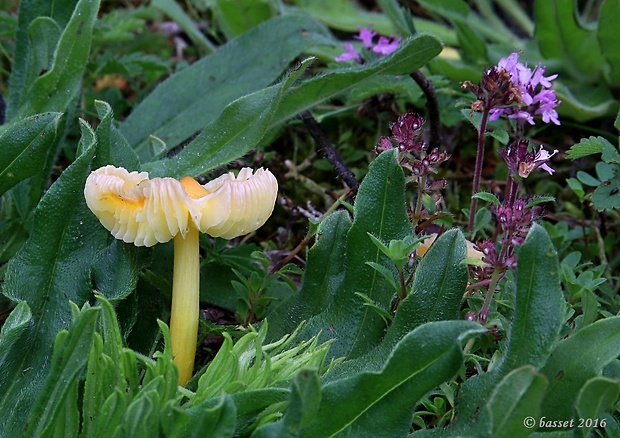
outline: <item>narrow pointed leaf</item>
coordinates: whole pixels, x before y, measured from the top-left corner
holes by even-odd
[[[316,241],[308,253],[307,268],[303,275],[302,285],[298,293],[285,300],[267,316],[269,323],[268,339],[276,340],[288,333],[292,333],[302,321],[307,320],[325,310],[341,287],[343,282],[346,263],[346,235],[351,225],[348,213],[343,211],[336,211],[322,222],[318,227]]]
[[[56,147],[58,130],[62,113],[45,113],[36,115],[2,127],[0,134],[0,182],[0,195],[21,181],[40,172],[47,162],[48,156]]]
[[[44,436],[53,432],[49,429],[54,423],[54,416],[61,415],[61,411],[65,406],[65,400],[74,384],[86,365],[94,340],[95,325],[99,310],[94,307],[81,312],[79,318],[69,332],[61,332],[55,342],[53,362],[50,373],[40,394],[37,402],[32,410],[30,420],[27,424],[26,435],[31,436]]]
[[[88,60],[93,27],[99,8],[100,0],[80,0],[76,5],[74,11],[61,36],[55,51],[53,64],[50,70],[37,78],[29,89],[24,95],[23,105],[19,113],[22,118],[34,114],[49,111],[65,111],[70,102],[74,97],[80,86],[84,69]]]
[[[581,389],[575,403],[578,418],[586,420],[583,425],[584,427],[580,428],[581,436],[585,438],[588,437],[592,428],[592,422],[602,418],[602,414],[612,406],[618,399],[620,392],[620,381],[617,379],[610,379],[603,377],[594,377],[587,382]]]
[[[407,335],[398,343],[382,369],[378,372],[365,372],[327,384],[322,391],[321,404],[314,421],[302,429],[301,437],[369,436],[378,437],[404,436],[410,429],[412,412],[419,399],[428,391],[454,375],[463,364],[462,343],[467,339],[484,331],[479,324],[463,321],[444,321],[425,324]]]
[[[516,278],[517,287],[511,324],[501,361],[488,373],[475,376],[465,383],[459,395],[459,417],[457,427],[473,420],[476,416],[475,412],[486,404],[486,395],[511,371],[526,365],[530,365],[537,369],[545,365],[559,337],[559,332],[564,320],[565,304],[559,280],[559,264],[556,252],[547,233],[541,226],[534,224],[519,251]],[[544,372],[550,382],[552,378]]]
[[[35,210],[33,232],[27,242],[7,266],[3,294],[15,302],[26,301],[32,310],[33,326],[32,338],[21,340],[19,347],[22,353],[17,360],[0,371],[7,383],[0,394],[0,414],[8,420],[5,429],[7,436],[20,436],[22,424],[20,420],[27,417],[48,373],[55,335],[70,324],[71,316],[69,301],[81,304],[91,298],[90,263],[107,244],[108,234],[96,218],[88,209],[83,197],[84,184],[94,150],[92,145],[67,168],[46,193]]]
[[[177,73],[162,83],[138,105],[120,127],[120,131],[127,139],[143,162],[151,160],[148,144],[149,136],[153,135],[163,140],[170,150],[216,119],[225,107],[236,99],[268,86],[278,79],[291,62],[305,50],[314,45],[330,41],[328,30],[309,17],[300,15],[286,15],[271,19],[221,47],[215,52]],[[247,108],[249,112],[255,109]]]
[[[605,365],[617,357],[620,346],[620,316],[600,320],[585,327],[573,335],[561,341],[554,350],[548,362],[541,371],[548,379],[550,383],[543,405],[543,414],[552,419],[572,418],[574,404],[580,391],[589,380],[597,376]]]

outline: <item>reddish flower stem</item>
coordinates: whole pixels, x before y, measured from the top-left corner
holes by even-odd
[[[473,197],[479,190],[481,176],[484,157],[485,148],[484,144],[486,129],[490,109],[486,105],[482,114],[480,126],[478,132],[478,141],[474,173],[474,177],[472,191],[472,195],[468,228],[469,233],[473,232],[474,222],[477,206],[477,198]]]

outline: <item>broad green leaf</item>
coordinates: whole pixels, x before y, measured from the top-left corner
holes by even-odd
[[[620,381],[616,379],[610,379],[603,377],[594,377],[587,382],[581,389],[577,397],[575,404],[578,418],[586,420],[583,427],[579,429],[582,437],[587,438],[592,429],[591,425],[593,421],[601,419],[602,415],[611,405],[617,401],[620,393]]]
[[[298,86],[291,89],[286,95],[274,116],[273,123],[277,125],[325,100],[334,97],[351,88],[362,81],[369,79],[378,75],[401,75],[408,74],[421,67],[438,55],[442,48],[441,42],[434,36],[427,34],[419,34],[403,41],[398,50],[371,63],[333,71],[308,80]]]
[[[278,106],[284,94],[308,67],[311,60],[306,60],[294,71],[289,72],[285,80],[275,86],[267,88],[239,99],[226,107],[216,120],[212,122],[189,144],[176,156],[172,159],[166,159],[149,163],[142,167],[150,172],[152,176],[168,176],[199,175],[211,169],[228,163],[246,153],[257,144],[267,131],[273,116],[274,108]]]
[[[607,87],[599,84],[589,84],[581,82],[562,79],[554,80],[554,88],[557,98],[563,103],[558,108],[558,112],[562,118],[567,117],[579,122],[585,122],[592,119],[611,115],[615,114],[618,109],[618,101],[611,96]]]
[[[64,28],[72,15],[77,0],[24,0],[19,3],[18,25],[8,90],[7,109],[6,121],[11,121],[17,114],[25,100],[24,94],[32,84],[28,79],[32,61],[34,55],[28,30],[32,23],[40,17],[48,16],[59,26]]]
[[[424,324],[404,337],[395,347],[382,369],[377,372],[364,372],[325,385],[321,392],[321,403],[314,420],[301,430],[300,437],[368,436],[379,437],[389,437],[404,436],[410,429],[412,412],[417,402],[425,393],[454,375],[463,364],[462,343],[471,337],[484,332],[484,328],[475,323],[463,321],[442,321]]]
[[[415,278],[409,294],[398,306],[392,325],[388,329],[385,337],[375,349],[364,355],[336,366],[327,373],[324,379],[331,381],[344,376],[350,376],[363,370],[375,371],[379,369],[398,341],[417,327],[427,322],[445,320],[457,319],[463,294],[467,283],[467,268],[460,262],[466,257],[466,249],[465,240],[461,232],[455,229],[447,232],[440,236],[422,259],[416,271]]]
[[[601,211],[615,209],[620,209],[620,174],[618,176],[609,181],[606,181],[596,188],[592,196],[592,202],[597,210]]]
[[[413,232],[405,208],[404,185],[403,172],[396,158],[396,150],[390,150],[383,153],[371,164],[369,172],[360,185],[354,208],[354,221],[347,234],[345,265],[346,269],[342,285],[333,298],[326,310],[310,319],[304,328],[302,336],[305,340],[321,331],[321,342],[331,338],[336,339],[330,350],[330,357],[356,357],[366,352],[382,338],[385,327],[383,319],[356,294],[362,293],[382,308],[389,308],[394,292],[382,275],[365,262],[369,261],[382,264],[387,267],[393,264],[373,242],[368,235],[369,233],[383,241],[402,239]]]
[[[559,342],[550,357],[548,362],[541,371],[549,379],[550,385],[542,406],[542,414],[552,419],[567,419],[572,418],[574,405],[579,393],[589,380],[597,376],[604,366],[616,358],[620,349],[620,317],[616,316],[600,320],[585,327],[573,335]]]
[[[296,0],[295,2],[301,10],[310,14],[320,22],[327,24],[330,28],[355,33],[359,31],[358,26],[371,27],[380,34],[385,36],[398,34],[398,30],[390,20],[388,15],[374,12],[369,12],[359,7],[349,0]],[[457,39],[453,31],[437,21],[416,17],[415,24],[416,30],[420,32],[431,32],[443,40],[446,44],[453,45],[457,44]]]
[[[560,268],[556,252],[547,233],[541,226],[534,224],[528,234],[526,240],[518,251],[518,261],[516,275],[516,290],[513,315],[503,349],[503,355],[493,369],[484,374],[478,375],[468,380],[463,386],[458,398],[459,414],[457,429],[475,418],[475,412],[486,404],[486,397],[510,371],[528,364],[537,369],[545,365],[559,337],[559,332],[564,320],[565,304],[559,280]]]
[[[50,372],[30,415],[30,419],[27,423],[26,435],[39,437],[48,436],[52,433],[51,427],[54,423],[55,416],[62,415],[60,411],[64,405],[64,401],[76,381],[87,364],[90,350],[93,344],[95,327],[99,309],[91,308],[81,312],[79,317],[69,332],[61,331],[56,338],[54,345],[54,352]],[[64,306],[69,307],[68,302]]]
[[[283,301],[267,318],[269,322],[269,339],[279,339],[286,334],[292,332],[302,321],[307,320],[325,310],[335,295],[341,289],[345,271],[346,251],[346,235],[351,225],[348,213],[344,211],[337,211],[322,221],[318,228],[316,242],[308,252],[306,268],[302,278],[302,285],[298,293]]]
[[[196,45],[200,47],[206,53],[214,52],[216,49],[213,45],[198,28],[196,23],[191,19],[178,3],[172,0],[153,0],[151,3],[152,6],[160,10],[166,14],[176,22]]]
[[[223,32],[227,39],[230,39],[246,32],[275,15],[277,7],[273,0],[209,0],[208,4],[219,29]]]
[[[483,415],[489,418],[482,419],[481,423],[488,421],[491,426],[490,436],[496,438],[504,437],[509,438],[516,438],[529,436],[533,428],[527,428],[524,424],[524,419],[531,416],[535,421],[539,418],[540,406],[544,396],[544,392],[547,387],[547,379],[536,372],[532,366],[525,366],[516,369],[507,374],[492,392],[486,405]],[[477,431],[477,427],[473,427],[472,432]]]
[[[172,149],[216,119],[228,104],[241,97],[266,87],[277,80],[290,63],[305,50],[314,45],[329,43],[329,35],[326,29],[307,16],[288,15],[274,18],[221,47],[215,52],[170,77],[151,92],[132,112],[120,126],[120,131],[134,148],[143,163],[152,160],[148,142],[150,134],[165,141],[168,149]],[[224,119],[218,129],[234,129],[234,122]],[[243,110],[249,112],[261,111],[259,107],[248,106]]]
[[[40,172],[47,162],[48,156],[55,149],[58,138],[58,129],[62,115],[61,113],[43,113],[6,125],[0,134],[0,179],[0,195],[21,181]]]
[[[606,60],[610,68],[608,75],[608,80],[611,85],[617,87],[620,83],[620,50],[615,42],[617,37],[617,25],[620,20],[620,2],[610,0],[602,3],[598,20],[598,32],[597,36],[603,56]]]
[[[441,235],[424,256],[416,270],[410,294],[401,302],[397,310],[393,324],[389,329],[385,339],[389,345],[393,345],[408,332],[426,322],[457,319],[463,294],[467,285],[467,267],[461,263],[466,256],[466,244],[465,239],[461,231],[457,229],[447,231]]]
[[[88,60],[93,26],[98,12],[100,0],[79,0],[71,18],[61,36],[54,54],[54,60],[50,70],[38,77],[23,95],[23,106],[18,110],[21,118],[34,114],[49,111],[65,111],[81,85],[83,71]]]
[[[600,78],[604,62],[598,42],[595,28],[587,27],[582,21],[577,8],[576,2],[572,0],[536,0],[534,4],[535,30],[534,34],[537,40],[541,52],[546,59],[561,61],[562,65],[575,79],[583,81],[594,82]]]
[[[131,244],[127,244],[119,240],[114,239],[109,246],[102,250],[93,261],[92,268],[93,288],[108,299],[113,300],[119,300],[125,298],[136,288],[138,279],[139,258],[140,250]]]
[[[18,359],[2,369],[0,374],[9,382],[0,396],[0,414],[8,420],[4,430],[8,437],[21,434],[22,420],[27,417],[49,371],[51,353],[55,335],[70,323],[71,313],[68,304],[70,300],[81,305],[92,297],[89,271],[91,262],[106,245],[108,234],[96,218],[88,209],[83,198],[83,188],[94,150],[92,145],[68,167],[46,193],[35,210],[33,231],[29,239],[16,256],[8,264],[2,293],[15,302],[26,301],[33,313],[33,333],[29,339],[23,339],[16,347],[22,352]]]
[[[258,144],[269,129],[280,125],[289,119],[323,101],[340,94],[360,82],[381,74],[406,74],[420,67],[439,53],[441,45],[437,39],[429,35],[420,35],[404,42],[397,51],[373,63],[357,67],[339,70],[304,81],[298,85],[294,84],[308,65],[309,59],[287,74],[283,81],[276,85],[243,97],[235,101],[226,107],[218,118],[205,127],[202,133],[173,158],[150,163],[142,167],[154,176],[179,176],[192,175],[197,176],[240,157]]]

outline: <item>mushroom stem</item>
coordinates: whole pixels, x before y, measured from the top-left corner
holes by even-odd
[[[200,279],[199,244],[199,231],[193,224],[189,224],[189,228],[184,238],[179,232],[174,238],[174,264],[170,332],[174,359],[179,371],[179,385],[184,386],[193,375],[194,363],[198,330],[199,310],[199,283]]]

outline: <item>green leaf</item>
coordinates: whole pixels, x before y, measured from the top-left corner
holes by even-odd
[[[495,205],[499,205],[501,203],[500,202],[496,195],[493,194],[488,192],[478,192],[471,197],[475,198],[480,199],[486,202],[488,202]]]
[[[32,313],[26,301],[20,301],[11,312],[5,321],[0,332],[0,370],[7,370],[14,367],[13,363],[18,362],[30,341],[33,334],[34,323],[32,319]],[[0,375],[0,387],[5,388],[8,383],[9,373],[2,372]]]
[[[612,86],[616,86],[620,85],[620,51],[614,41],[617,34],[617,24],[620,20],[620,3],[616,1],[605,1],[601,6],[598,18],[598,40],[602,53],[610,68],[608,75],[608,80]]]
[[[546,376],[550,383],[542,408],[542,414],[551,419],[567,419],[572,418],[575,401],[579,393],[589,380],[597,376],[605,365],[615,359],[620,348],[620,317],[616,316],[600,320],[585,327],[573,335],[559,342],[546,365],[541,371]]]
[[[442,49],[441,43],[436,37],[426,34],[418,34],[403,41],[398,50],[373,62],[362,65],[337,70],[311,79],[290,90],[286,95],[274,116],[273,123],[277,125],[325,100],[334,97],[351,88],[358,83],[378,75],[401,75],[408,74],[424,65],[438,55]]]
[[[33,22],[45,16],[49,16],[54,23],[61,28],[65,27],[73,12],[77,0],[25,0],[20,2],[14,54],[8,90],[7,109],[6,121],[13,120],[25,101],[24,94],[32,84],[29,70],[32,66],[33,58],[37,58],[37,54],[32,53],[34,50],[29,33],[29,28]],[[41,41],[53,37],[48,31],[46,38],[37,39]]]
[[[425,393],[454,375],[462,365],[463,357],[461,343],[471,337],[485,331],[479,324],[463,321],[444,321],[425,324],[407,335],[398,343],[380,371],[376,372],[364,372],[325,385],[321,392],[321,403],[314,420],[301,430],[300,437],[368,436],[383,436],[387,437],[404,436],[410,429],[412,412],[417,402]]]
[[[328,41],[329,35],[326,29],[307,16],[287,15],[273,18],[221,47],[215,52],[170,77],[162,83],[141,102],[120,126],[120,131],[134,148],[142,162],[150,161],[149,136],[156,136],[166,143],[168,149],[172,149],[216,119],[228,104],[241,97],[266,87],[278,79],[290,62],[311,46]],[[218,128],[234,129],[234,120],[223,119]],[[239,110],[245,112],[260,111],[259,107],[248,106]],[[270,49],[278,46],[278,50]]]
[[[601,85],[595,85],[577,81],[573,81],[566,79],[559,79],[554,81],[554,89],[556,93],[557,99],[561,101],[562,105],[558,107],[558,112],[562,118],[567,117],[579,122],[586,122],[592,119],[606,116],[610,116],[616,113],[618,109],[618,102],[610,95],[608,87]]]
[[[289,399],[289,404],[285,414],[281,420],[277,422],[268,424],[258,429],[252,436],[254,438],[266,438],[271,437],[290,438],[299,437],[302,428],[306,425],[315,420],[321,401],[321,387],[318,373],[314,370],[305,369],[298,372],[291,385],[291,391]]]
[[[153,0],[151,3],[152,6],[160,10],[174,20],[194,43],[207,53],[215,52],[216,49],[213,45],[198,28],[196,23],[191,19],[178,3],[172,0]]]
[[[620,174],[619,176],[598,186],[595,190],[592,196],[592,202],[597,210],[601,211],[605,210],[620,209]]]
[[[292,333],[301,322],[309,319],[325,310],[333,299],[334,295],[341,289],[346,265],[346,235],[352,225],[347,211],[336,211],[321,222],[317,230],[316,241],[308,253],[306,267],[302,280],[302,285],[298,293],[285,300],[267,316],[269,323],[268,339],[279,339],[287,333]]]
[[[482,424],[488,421],[491,426],[490,436],[499,438],[500,437],[514,438],[530,436],[532,429],[524,426],[525,417],[539,418],[540,407],[547,384],[547,379],[536,372],[532,366],[525,366],[516,369],[507,374],[499,383],[490,396],[483,414],[484,418],[480,420]],[[471,432],[477,431],[474,427]]]
[[[323,101],[338,95],[362,81],[380,74],[403,74],[408,73],[420,67],[439,53],[442,46],[437,39],[429,35],[420,35],[404,42],[398,50],[376,62],[361,66],[336,71],[307,80],[298,85],[293,86],[308,65],[309,59],[289,73],[281,83],[240,98],[227,106],[218,118],[205,127],[201,134],[188,145],[173,159],[149,163],[142,167],[154,176],[172,176],[199,175],[240,157],[258,144],[268,130],[283,123],[289,119]]]
[[[219,398],[217,404],[207,409],[202,410],[198,422],[194,423],[190,433],[184,436],[195,438],[225,438],[234,436],[236,424],[236,407],[233,400],[230,396],[226,395]]]
[[[219,29],[223,32],[227,40],[245,33],[251,29],[275,15],[277,8],[273,0],[210,0],[209,4],[211,11]]]
[[[422,259],[416,271],[415,278],[409,294],[398,306],[393,322],[388,329],[384,339],[375,349],[364,355],[336,366],[323,378],[329,381],[346,376],[350,376],[363,370],[374,371],[379,369],[396,344],[411,331],[425,323],[435,321],[457,319],[463,294],[467,283],[467,268],[460,262],[466,257],[466,245],[462,232],[454,228],[440,236]]]
[[[89,271],[91,262],[106,245],[108,234],[86,205],[83,196],[83,188],[94,150],[92,145],[68,167],[46,193],[35,210],[33,231],[29,239],[16,256],[8,264],[2,293],[15,302],[26,301],[32,310],[34,325],[30,339],[22,339],[17,347],[22,354],[10,364],[4,364],[1,373],[10,383],[0,396],[0,414],[8,420],[5,429],[6,436],[18,436],[31,408],[49,371],[49,359],[55,335],[70,323],[71,315],[68,304],[69,300],[81,305],[92,297]]]
[[[54,54],[54,61],[50,70],[37,78],[23,95],[23,104],[19,111],[20,118],[34,114],[49,111],[65,111],[79,89],[82,79],[82,75],[89,56],[92,31],[99,7],[100,0],[81,0],[77,3],[71,18],[61,36]]]
[[[119,167],[123,167],[130,171],[138,170],[139,166],[139,161],[137,156],[130,146],[126,139],[120,133],[113,124],[114,118],[112,109],[107,102],[99,101],[95,101],[95,105],[100,121],[95,132],[98,144],[96,157],[93,158],[92,167],[95,169],[110,164]]]
[[[48,155],[56,149],[58,130],[62,115],[61,113],[43,113],[3,126],[0,132],[0,177],[0,195],[21,181],[40,172],[47,161]]]
[[[64,405],[64,400],[68,395],[87,363],[90,350],[94,340],[95,325],[99,310],[95,308],[90,308],[81,312],[79,317],[69,332],[61,331],[56,338],[54,345],[54,352],[51,369],[48,377],[31,412],[30,419],[27,423],[26,435],[39,437],[48,436],[52,432],[51,427],[56,416],[61,414],[61,409]],[[67,308],[68,303],[64,303]]]
[[[119,300],[128,296],[136,287],[138,279],[138,267],[140,266],[138,256],[139,251],[134,245],[130,245],[116,239],[114,239],[109,246],[102,250],[97,256],[93,262],[92,269],[92,276],[94,285],[94,289],[110,300]]]
[[[61,35],[62,30],[56,22],[49,17],[39,17],[32,22],[28,28],[28,33],[31,46],[31,50],[30,54],[31,58],[26,83],[30,84],[34,82],[39,75],[49,70],[53,63],[54,52]]]
[[[577,8],[576,2],[572,0],[536,0],[534,4],[535,28],[534,36],[536,37],[541,52],[545,58],[560,61],[575,79],[583,81],[594,82],[598,80],[602,72],[604,61],[597,39],[596,29],[585,25],[582,21]]]
[[[601,153],[605,145],[618,153],[610,142],[603,137],[599,136],[596,137],[592,136],[588,138],[583,138],[579,143],[575,144],[568,150],[566,154],[568,158],[572,160],[597,153]]]
[[[360,185],[354,208],[354,221],[347,234],[346,255],[346,270],[342,285],[325,311],[309,320],[304,329],[302,338],[308,338],[322,330],[321,341],[331,338],[336,339],[330,350],[330,357],[353,357],[361,355],[377,344],[383,335],[385,324],[382,318],[372,309],[364,305],[364,301],[355,293],[362,293],[382,308],[388,308],[395,293],[383,276],[365,262],[371,261],[389,267],[393,264],[372,241],[368,236],[369,233],[383,241],[403,239],[412,233],[411,224],[405,209],[404,184],[404,176],[394,149],[383,153],[371,164],[369,172]]]
[[[513,315],[501,358],[487,374],[478,375],[468,380],[463,386],[459,395],[459,417],[457,428],[462,427],[476,417],[475,412],[486,404],[486,397],[510,371],[529,364],[537,370],[546,363],[558,339],[560,330],[564,320],[565,304],[559,280],[560,268],[556,252],[547,233],[541,226],[534,224],[528,234],[526,240],[519,249],[516,276],[516,291]]]
[[[584,427],[579,429],[582,437],[587,438],[592,429],[591,422],[600,419],[605,411],[616,402],[620,393],[620,381],[616,379],[610,379],[603,377],[594,377],[588,381],[581,389],[577,397],[575,404],[578,418],[586,420],[584,423]]]

